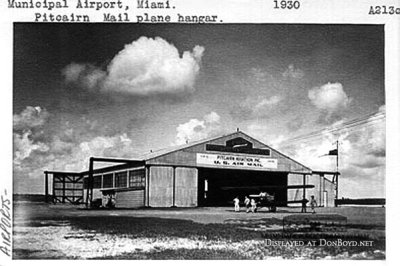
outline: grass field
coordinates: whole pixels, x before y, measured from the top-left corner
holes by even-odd
[[[233,212],[232,208],[151,209],[131,210],[85,210],[81,207],[68,205],[52,205],[30,202],[14,202],[14,216],[13,259],[266,259],[273,258],[296,259],[385,259],[385,209],[378,207],[346,207],[318,209],[318,213],[336,213],[347,217],[347,226],[344,232],[312,232],[285,234],[282,230],[282,218],[299,212],[300,208],[279,208],[277,213],[269,213],[262,210],[257,213]],[[318,244],[313,246],[301,245],[271,245],[271,241],[292,241],[294,240],[306,243],[312,239]],[[322,243],[365,243],[367,240],[370,246],[329,246]]]

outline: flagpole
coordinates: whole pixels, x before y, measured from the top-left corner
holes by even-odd
[[[338,198],[338,186],[339,170],[339,140],[337,140],[336,142],[337,156],[336,154],[337,159],[336,160],[336,173],[337,171],[336,176],[336,201]],[[335,206],[337,206],[336,203]]]
[[[339,172],[339,142],[337,139],[336,144],[337,154],[336,158],[337,156],[336,165],[336,171]]]

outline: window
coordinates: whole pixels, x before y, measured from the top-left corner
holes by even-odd
[[[115,187],[127,187],[127,173],[126,171],[124,172],[119,172],[115,174]]]
[[[113,186],[113,174],[107,174],[103,176],[103,188],[112,188]]]
[[[93,181],[93,188],[101,188],[101,176],[99,175],[97,176],[92,177],[94,178]]]
[[[135,170],[129,171],[129,187],[145,187],[145,169],[138,169],[140,170]]]

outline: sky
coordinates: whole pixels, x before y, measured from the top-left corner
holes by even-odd
[[[334,142],[339,140],[340,197],[385,197],[385,99],[384,76],[384,26],[369,25],[220,24],[216,25],[166,24],[34,24],[15,23],[14,28],[13,95],[14,193],[43,193],[43,170],[72,171],[87,170],[89,156],[133,158],[141,154],[205,138],[234,132],[238,128],[245,133],[288,155],[315,170],[335,171],[335,156],[323,156],[335,147]]]

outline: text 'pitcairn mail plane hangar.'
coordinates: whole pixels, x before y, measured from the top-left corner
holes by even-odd
[[[337,193],[339,172],[333,172],[313,171],[309,168],[240,131],[230,134],[185,144],[185,145],[150,153],[135,159],[90,158],[89,171],[81,172],[67,172],[45,171],[45,185],[46,199],[61,203],[85,203],[90,206],[95,200],[100,201],[106,197],[113,197],[116,208],[165,207],[228,206],[237,195],[242,200],[246,195],[264,192],[275,196],[275,200],[282,206],[301,203],[301,201],[314,195],[319,206],[333,206]],[[94,170],[94,162],[104,162],[119,163],[114,166]],[[49,193],[49,175],[52,175],[52,193]]]

